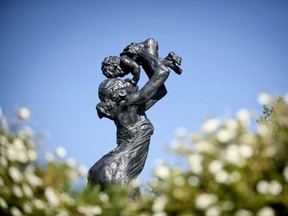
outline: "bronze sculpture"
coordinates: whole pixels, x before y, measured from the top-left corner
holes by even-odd
[[[123,50],[119,57],[113,56],[105,58],[102,64],[102,68],[103,73],[107,78],[100,84],[98,92],[100,101],[96,107],[99,118],[105,117],[114,121],[117,129],[117,147],[105,155],[90,168],[88,178],[88,183],[101,185],[103,190],[109,184],[127,185],[140,174],[143,169],[148,153],[151,135],[153,134],[153,126],[146,116],[145,112],[168,93],[164,84],[170,73],[169,68],[173,69],[177,74],[181,74],[182,71],[179,66],[183,60],[171,51],[166,58],[162,59],[158,57],[158,43],[153,39],[148,39],[140,43],[132,43]],[[140,67],[142,67],[149,78],[148,82],[139,90],[137,83],[140,77]],[[133,74],[133,79],[119,79],[129,73]]]

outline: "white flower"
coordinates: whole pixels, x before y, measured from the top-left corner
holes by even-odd
[[[11,215],[16,216],[22,216],[22,213],[21,212],[17,207],[13,206],[10,208],[10,211]]]
[[[65,171],[66,176],[72,181],[76,180],[78,178],[78,174],[76,170],[74,169],[69,169]]]
[[[32,207],[30,203],[26,202],[25,204],[24,202],[23,208],[24,212],[30,214],[32,213]]]
[[[60,158],[65,158],[67,154],[67,152],[65,148],[63,147],[57,147],[55,151],[55,154]]]
[[[4,157],[0,157],[0,165],[3,169],[3,167],[7,167],[8,163],[7,159]]]
[[[153,213],[153,216],[166,216],[168,215],[164,212],[157,212]],[[148,216],[146,215],[138,215],[141,216]]]
[[[70,194],[64,193],[60,193],[59,195],[59,199],[62,200],[60,201],[66,203],[71,206],[74,205],[75,205],[75,200],[70,196],[68,195]]]
[[[274,210],[270,207],[266,206],[268,207],[264,207],[259,210],[257,214],[257,216],[275,216],[275,214]]]
[[[251,146],[246,144],[243,144],[239,146],[239,152],[242,157],[246,158],[250,158],[253,154],[253,152],[254,152],[252,147]]]
[[[188,179],[188,181],[189,185],[193,187],[197,187],[199,185],[200,181],[198,177],[196,176],[190,176]]]
[[[50,152],[46,152],[45,155],[45,159],[49,162],[53,162],[55,159],[54,155]]]
[[[87,167],[83,165],[79,165],[78,167],[78,171],[81,176],[87,176],[88,172],[88,171]]]
[[[66,164],[70,167],[72,168],[76,166],[77,162],[74,158],[70,158],[66,160]]]
[[[19,138],[15,138],[13,141],[13,144],[12,144],[16,151],[25,151],[26,149],[26,148],[23,141]]]
[[[176,149],[180,148],[183,144],[183,142],[178,139],[173,139],[169,142],[171,143],[169,144],[172,149]]]
[[[10,176],[14,182],[20,182],[22,179],[22,175],[20,171],[15,167],[11,166],[8,171]]]
[[[229,173],[224,170],[219,170],[215,175],[215,181],[219,183],[229,184],[230,183],[229,179],[230,181],[230,177]]]
[[[224,159],[230,163],[231,163],[238,166],[238,167],[242,167],[246,164],[246,160],[241,156],[240,151],[238,146],[234,144],[232,144],[227,147],[225,152],[224,153]]]
[[[0,186],[4,186],[4,182],[1,176],[0,177]]]
[[[217,196],[213,194],[204,193],[202,194],[197,196],[195,202],[196,207],[201,209],[205,209],[207,208],[218,201],[218,197]]]
[[[215,148],[212,144],[213,143],[211,143],[207,141],[203,140],[195,143],[196,151],[200,152],[213,153],[214,153],[216,149]]]
[[[109,197],[106,193],[102,192],[100,192],[98,196],[99,196],[99,199],[103,202],[108,202],[109,201]]]
[[[282,192],[283,188],[281,184],[277,181],[276,180],[272,180],[270,183],[269,189],[269,193],[275,196],[278,195]]]
[[[165,208],[167,202],[167,198],[163,196],[161,196],[157,197],[154,201],[154,202],[152,206],[152,211],[155,212],[162,212]]]
[[[163,164],[159,164],[158,167],[157,165],[154,171],[155,175],[159,178],[164,179],[168,178],[170,175],[170,171],[168,167]]]
[[[18,161],[24,163],[28,162],[28,157],[26,152],[26,148],[23,141],[19,138],[15,138],[12,144],[8,146],[7,151],[7,158],[11,161]]]
[[[37,199],[32,200],[32,202],[35,207],[35,208],[40,209],[45,209],[45,207],[46,207],[44,202],[42,200],[35,198]]]
[[[181,138],[186,137],[188,133],[187,129],[183,127],[180,127],[176,129],[175,133],[177,137]]]
[[[47,187],[45,190],[45,196],[50,205],[55,207],[58,206],[59,206],[60,202],[59,198],[58,197],[54,191],[52,187]]]
[[[263,137],[265,137],[269,136],[270,132],[269,127],[263,124],[259,124],[257,128],[257,131],[259,134],[260,135]]]
[[[180,187],[184,185],[185,183],[185,178],[181,176],[178,176],[174,178],[174,181],[175,185]]]
[[[241,180],[241,178],[242,178],[240,173],[237,171],[233,171],[230,176],[230,182],[233,182],[231,183],[236,182],[237,182]]]
[[[250,133],[246,133],[244,134],[239,137],[239,141],[243,143],[245,143],[253,146],[253,145],[256,141],[256,139],[254,135]]]
[[[245,209],[240,209],[236,211],[234,215],[237,216],[251,216],[254,214],[250,211]]]
[[[268,194],[270,184],[269,186],[269,182],[265,181],[266,180],[262,180],[258,182],[256,186],[256,189],[258,193],[263,194]]]
[[[31,149],[30,148],[27,152],[27,155],[30,161],[34,161],[37,160],[38,155],[37,154],[35,150]]]
[[[258,99],[258,103],[261,105],[266,105],[271,104],[272,100],[273,100],[272,96],[265,92],[261,92],[263,93],[259,94]]]
[[[266,180],[261,180],[256,186],[257,191],[261,194],[270,194],[275,196],[280,194],[282,192],[283,188],[283,187],[278,181],[274,180],[273,180],[270,182],[264,181]]]
[[[209,208],[208,209],[205,213],[205,216],[219,216],[221,213],[222,212],[220,208],[216,206],[213,206]]]
[[[8,206],[5,200],[1,197],[0,198],[0,207],[4,209],[8,207]]]
[[[235,136],[235,132],[228,129],[220,129],[222,130],[218,131],[217,136],[216,134],[218,141],[219,139],[219,142],[225,143],[234,138]]]
[[[190,169],[193,173],[198,174],[202,173],[203,169],[202,163],[203,159],[201,155],[199,154],[192,154],[188,156],[188,160],[190,167]]]
[[[228,121],[227,119],[226,126],[229,131],[236,131],[238,127],[238,125],[237,121],[236,121],[233,119],[229,119]]]
[[[222,162],[218,160],[215,160],[211,162],[208,167],[209,171],[213,174],[217,173],[219,171],[223,168],[223,164]]]
[[[141,180],[138,178],[136,178],[131,181],[131,186],[134,188],[140,187],[141,183]]]
[[[26,126],[22,128],[17,134],[20,138],[24,139],[28,137],[29,138],[31,138],[35,136],[35,134],[33,130],[28,126]]]
[[[29,109],[25,107],[22,107],[18,109],[17,112],[17,116],[22,120],[26,120],[30,118],[30,113]]]
[[[23,163],[27,163],[29,160],[27,155],[26,152],[17,152],[17,156],[16,160]]]
[[[173,197],[178,198],[182,198],[184,194],[184,191],[178,187],[175,187],[172,192]]]
[[[102,214],[102,210],[100,206],[79,206],[77,209],[78,212],[83,214],[86,215],[100,215]]]
[[[33,196],[33,192],[31,188],[31,187],[26,184],[23,184],[22,187],[24,194],[28,197],[32,197]]]
[[[206,133],[212,133],[216,131],[220,126],[221,125],[221,121],[220,120],[215,118],[211,118],[211,119],[206,120],[203,125],[202,128],[202,130]]]
[[[249,126],[251,122],[251,114],[248,110],[244,109],[239,110],[236,114],[236,117],[240,123],[244,126]]]
[[[70,215],[68,211],[64,209],[61,209],[58,213],[58,214],[54,216],[69,216]]]
[[[283,170],[283,175],[285,179],[286,182],[288,182],[288,166],[284,168],[286,169]]]
[[[32,169],[26,169],[24,173],[24,175],[27,181],[30,185],[35,187],[40,186],[43,184],[43,180],[39,177],[35,175]]]
[[[7,146],[9,142],[8,141],[7,137],[0,135],[0,144],[3,146]]]
[[[18,185],[13,185],[12,187],[12,191],[15,196],[19,198],[22,198],[23,197],[23,193],[21,189]]]

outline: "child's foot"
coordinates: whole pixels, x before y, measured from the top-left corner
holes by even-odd
[[[176,73],[179,75],[182,73],[182,69],[177,65],[181,65],[182,58],[178,56],[173,52],[170,52],[166,58],[164,59],[167,60],[169,62],[168,67],[169,67]]]
[[[182,69],[178,66],[176,65],[172,65],[174,66],[169,66],[176,74],[180,75],[182,73]]]
[[[164,59],[170,60],[179,65],[181,65],[182,59],[182,58],[177,55],[173,52],[170,52],[166,58]]]

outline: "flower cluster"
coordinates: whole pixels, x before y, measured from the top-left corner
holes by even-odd
[[[77,163],[75,159],[70,158],[66,159],[67,152],[65,148],[61,147],[56,148],[55,153],[46,153],[47,160],[44,164],[40,162],[37,150],[37,137],[32,129],[24,123],[30,118],[30,113],[29,109],[23,107],[18,109],[13,123],[9,124],[8,120],[3,114],[1,109],[0,116],[0,201],[0,215],[11,215],[15,216],[28,215],[71,215],[71,213],[78,215],[101,215],[101,209],[99,206],[97,210],[85,202],[79,206],[75,199],[69,191],[75,181],[83,176],[87,177],[87,170],[85,166]]]
[[[148,182],[149,187],[142,192],[142,196],[137,199],[131,198],[131,189],[139,187],[140,182],[135,180],[127,187],[112,186],[101,192],[99,187],[89,185],[77,190],[72,185],[80,178],[87,175],[87,169],[72,158],[67,157],[67,150],[62,147],[57,147],[54,152],[45,154],[46,163],[40,162],[37,150],[38,143],[34,131],[28,126],[10,125],[0,108],[0,215],[56,215],[60,216],[73,215],[125,215],[129,216],[140,215],[144,216],[193,215],[218,216],[222,215],[247,216],[267,216],[288,215],[288,97],[275,99],[267,93],[262,93],[258,99],[259,103],[264,106],[264,115],[257,120],[257,126],[253,125],[253,114],[245,109],[239,110],[232,119],[214,118],[206,119],[198,132],[192,134],[183,128],[177,129],[175,139],[171,141],[170,150],[180,156],[180,162],[172,165],[162,161],[156,165],[154,171],[154,180]],[[17,113],[15,122],[19,124],[28,119],[32,113],[26,108],[20,108]]]
[[[239,110],[232,119],[210,118],[205,120],[199,132],[191,134],[187,132],[171,142],[171,150],[187,160],[175,165],[160,164],[155,169],[156,181],[150,182],[150,186],[166,200],[165,205],[162,209],[164,213],[183,215],[233,215],[237,216],[244,215],[288,215],[288,186],[287,182],[288,170],[288,100],[280,98],[276,99],[266,93],[261,93],[258,99],[259,103],[264,106],[264,116],[260,117],[258,126],[253,125],[253,114],[245,109]],[[187,138],[192,140],[187,144]]]

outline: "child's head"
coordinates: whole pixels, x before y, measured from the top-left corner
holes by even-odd
[[[109,56],[104,59],[102,63],[101,69],[103,73],[107,78],[111,78],[122,77],[126,75],[125,73],[120,66],[120,57],[116,56]]]

